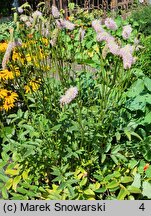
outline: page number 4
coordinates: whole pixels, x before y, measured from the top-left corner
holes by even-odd
[[[144,211],[145,210],[144,203],[142,203],[139,207],[140,210]]]

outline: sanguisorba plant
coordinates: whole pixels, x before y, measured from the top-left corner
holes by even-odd
[[[116,23],[112,18],[107,18],[104,24],[101,20],[93,20],[90,28],[95,39],[98,57],[96,62],[92,57],[92,61],[96,66],[95,71],[89,73],[85,68],[90,60],[90,56],[86,58],[81,54],[81,61],[84,65],[80,71],[73,70],[73,64],[77,64],[75,55],[77,50],[84,52],[84,39],[89,31],[88,29],[81,29],[81,26],[73,23],[63,17],[56,7],[52,6],[52,13],[48,18],[45,14],[45,9],[40,3],[38,11],[33,12],[30,6],[26,3],[19,8],[18,12],[14,12],[14,22],[16,25],[13,32],[13,37],[10,45],[7,49],[2,63],[3,69],[0,74],[1,79],[4,80],[3,76],[4,72],[13,70],[13,77],[15,81],[9,88],[13,88],[16,93],[14,100],[19,99],[19,106],[23,109],[28,109],[31,119],[27,122],[33,127],[38,139],[42,141],[33,144],[32,152],[29,151],[25,158],[24,153],[28,150],[28,146],[20,143],[19,139],[21,131],[17,125],[16,132],[13,139],[15,139],[15,145],[11,150],[15,151],[20,161],[29,167],[33,167],[38,170],[39,164],[42,164],[42,173],[51,171],[52,166],[60,166],[67,163],[74,169],[78,164],[86,164],[91,167],[90,170],[96,165],[100,166],[106,159],[110,160],[110,152],[111,148],[115,143],[114,139],[117,127],[120,127],[120,108],[122,104],[122,97],[123,93],[129,84],[132,75],[131,68],[135,61],[135,47],[131,41],[134,36],[132,27],[128,25],[123,26]],[[72,40],[74,45],[71,53],[68,42]],[[4,92],[1,97],[2,101],[5,101],[8,95]],[[2,109],[8,111],[11,107],[10,105],[6,110],[3,103]],[[31,138],[28,134],[25,138],[26,141]],[[10,142],[5,139],[5,147]],[[15,73],[16,67],[20,73]],[[40,125],[44,120],[45,126]]]

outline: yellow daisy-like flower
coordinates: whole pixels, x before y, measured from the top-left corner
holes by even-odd
[[[2,108],[7,111],[12,108],[14,107],[14,103],[10,103],[6,101],[5,101]]]
[[[7,91],[7,94],[4,99],[6,100],[4,101],[8,104],[12,104],[17,100],[18,96],[18,94],[14,92],[10,91]]]
[[[7,48],[8,44],[9,43],[4,42],[2,43],[0,43],[0,52],[5,52]]]
[[[31,60],[32,60],[30,55],[28,54],[27,53],[26,58],[27,62],[31,62]]]
[[[31,80],[28,85],[24,86],[25,92],[26,93],[32,93],[30,92],[35,91],[39,88],[40,84],[40,80],[36,81],[37,80]]]
[[[0,72],[0,80],[3,79],[3,80],[14,79],[14,77],[13,72],[6,69],[1,71]]]
[[[0,99],[4,99],[7,95],[7,92],[9,92],[5,89],[0,89]]]

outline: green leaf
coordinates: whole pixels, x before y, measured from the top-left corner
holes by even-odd
[[[85,177],[83,178],[82,179],[80,183],[79,182],[80,186],[82,186],[86,185],[88,179]]]
[[[120,190],[120,191],[117,197],[117,200],[124,200],[124,199],[128,194],[129,196],[129,194],[128,190],[124,187],[123,186]]]
[[[151,183],[145,181],[144,183],[143,181],[143,191],[142,192],[143,196],[147,196],[150,200],[151,198]]]
[[[0,180],[4,182],[4,183],[8,181],[9,178],[4,174],[0,173]]]
[[[130,185],[130,186],[127,187],[127,188],[130,193],[139,194],[141,193],[141,190],[138,188]]]
[[[151,166],[149,166],[145,173],[146,173],[147,178],[151,178]]]
[[[142,79],[138,79],[136,82],[135,81],[129,90],[128,89],[127,96],[130,97],[135,97],[139,95],[144,89],[144,81]]]
[[[13,179],[11,178],[6,182],[5,186],[8,191],[12,186],[13,184]]]
[[[11,169],[6,169],[5,174],[11,175],[15,176],[13,175],[18,175],[19,174],[19,170]]]
[[[130,160],[129,164],[129,168],[133,169],[139,162],[134,159],[133,159],[131,160]]]
[[[101,161],[102,165],[103,164],[106,158],[106,154],[102,154]]]
[[[144,82],[145,85],[147,89],[151,92],[151,79],[149,77],[145,77]]]
[[[108,189],[105,187],[101,187],[103,188],[100,188],[94,191],[97,193],[103,193]]]
[[[134,177],[134,182],[133,180],[132,186],[139,188],[141,187],[141,175],[138,173],[136,173]]]
[[[115,164],[118,165],[118,161],[116,157],[114,156],[116,155],[111,155],[111,157]]]
[[[13,184],[12,188],[15,192],[16,190],[16,188],[21,179],[21,176],[16,176],[13,181]]]
[[[106,186],[108,189],[117,188],[115,187],[119,186],[119,182],[118,182],[115,180],[113,180],[113,181],[107,184]]]
[[[8,200],[8,195],[6,187],[3,187],[1,193],[2,191],[2,195],[3,199]]]
[[[125,156],[120,153],[116,153],[116,157],[124,161],[127,161],[127,158]]]
[[[129,176],[125,176],[121,178],[121,183],[128,183],[133,181],[133,178]]]
[[[90,196],[94,196],[96,194],[90,189],[86,189],[84,192],[84,194]]]
[[[58,131],[61,127],[63,125],[59,124],[51,128],[52,131]]]

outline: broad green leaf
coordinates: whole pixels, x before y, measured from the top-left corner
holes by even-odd
[[[145,172],[147,177],[150,178],[151,178],[151,164]]]
[[[117,188],[115,187],[119,186],[119,182],[118,182],[115,180],[113,180],[113,181],[107,184],[106,186],[108,189]]]
[[[95,194],[91,189],[87,189],[84,191],[84,195],[85,194],[89,196],[94,196]]]
[[[134,159],[132,159],[131,161],[130,159],[129,166],[132,170],[139,162]]]
[[[135,81],[129,90],[128,89],[127,96],[130,97],[134,97],[140,94],[144,89],[144,81],[142,79],[138,79],[136,82]]]
[[[101,187],[103,188],[100,188],[94,191],[97,193],[103,193],[108,189],[105,187]]]
[[[129,185],[131,186],[127,186],[127,189],[130,193],[139,194],[141,193],[141,190],[139,188]]]
[[[142,192],[143,196],[147,196],[150,200],[151,198],[151,183],[145,181],[144,183],[143,181],[143,191]]]
[[[132,182],[132,186],[137,187],[135,188],[140,188],[141,186],[141,175],[138,173],[136,173],[134,179],[133,184]]]
[[[133,178],[129,176],[125,176],[123,177],[122,177],[120,181],[122,182],[120,183],[128,183],[133,181]]]
[[[151,79],[149,77],[145,77],[144,82],[145,85],[147,89],[151,92]]]
[[[116,152],[116,157],[124,161],[127,161],[127,158],[125,156],[118,152],[117,154]]]

